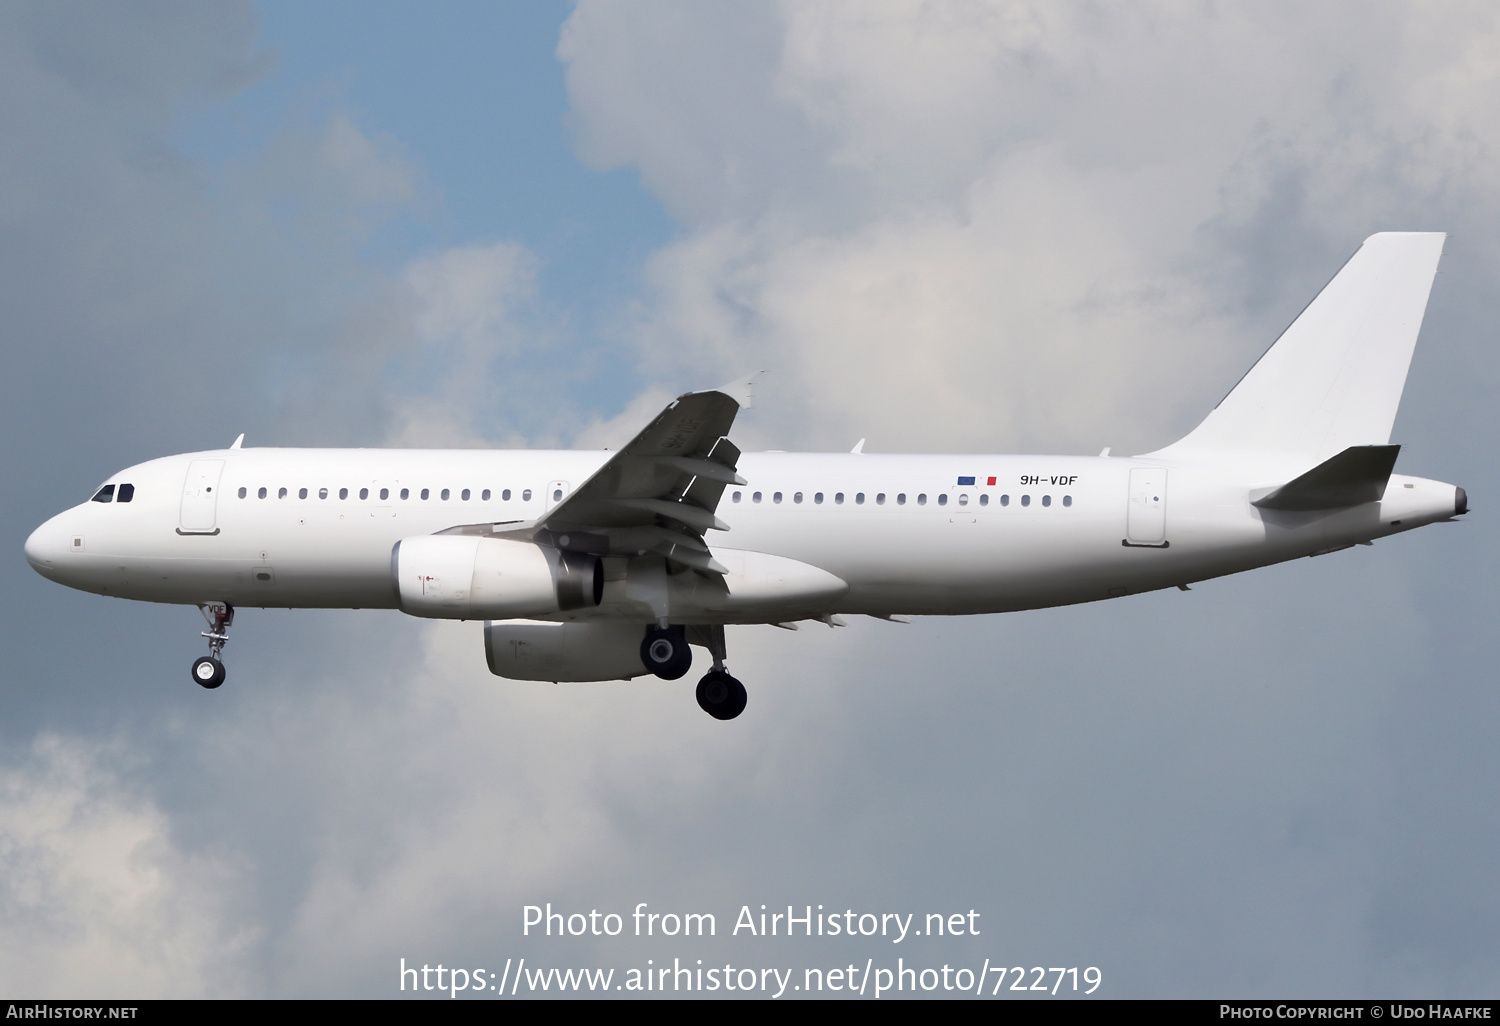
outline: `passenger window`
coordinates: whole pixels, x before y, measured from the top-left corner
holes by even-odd
[[[491,489],[484,489],[481,494],[481,501],[489,501],[491,498]]]
[[[461,490],[460,497],[462,501],[467,501],[470,499],[471,493],[470,489],[466,489]]]
[[[958,504],[961,506],[966,506],[969,500],[967,493],[960,493],[958,497]]]
[[[1043,507],[1050,507],[1051,503],[1051,495],[1043,495],[1041,503]]]
[[[113,501],[115,486],[113,483],[102,487],[91,500],[95,502],[106,503]]]
[[[368,488],[361,488],[359,492],[359,500],[367,500],[369,493]]]
[[[278,499],[285,499],[288,494],[288,490],[285,486],[278,489]]]
[[[429,489],[423,489],[420,491],[419,496],[421,500],[427,500],[429,497]]]
[[[260,487],[258,490],[258,498],[263,499],[267,497],[267,487]]]
[[[897,505],[905,505],[907,500],[906,499],[906,493],[898,493],[896,500]]]
[[[742,491],[736,491],[732,493],[732,500],[734,503],[738,503],[742,501]]]
[[[946,505],[948,500],[948,496],[945,492],[941,494],[939,494],[937,499],[938,505],[942,506]]]
[[[319,499],[328,499],[328,489],[325,487],[320,487],[318,494]]]
[[[1027,508],[1030,504],[1030,498],[1029,494],[1024,494],[1021,497],[1020,505]]]
[[[835,504],[842,504],[844,501],[844,493],[840,492],[835,494],[834,499]]]
[[[1002,494],[1000,498],[1000,506],[1009,506],[1010,498],[1008,494]]]
[[[876,500],[876,504],[882,505],[886,502],[886,497],[885,493],[877,493]]]
[[[348,496],[348,490],[345,486],[345,488],[340,488],[339,493],[339,500],[347,500]]]
[[[1072,499],[1071,495],[1064,495],[1062,503],[1064,507],[1071,507],[1072,503]]]
[[[553,495],[553,501],[556,502],[561,500],[564,492],[560,489],[555,489]]]
[[[238,497],[242,499],[247,498],[247,489],[242,485],[238,490]]]
[[[925,493],[920,493],[917,498],[917,505],[925,505],[927,501],[927,497]]]
[[[122,503],[127,503],[132,501],[134,492],[133,484],[127,483],[123,483],[119,485],[116,501]]]
[[[987,506],[989,503],[989,498],[988,494],[981,494],[979,501],[980,506]]]
[[[794,503],[800,504],[803,500],[803,493],[799,491],[799,492],[794,493],[793,499]]]
[[[820,492],[814,494],[814,502],[817,504],[822,504],[824,500],[824,493]]]
[[[510,501],[511,497],[511,489],[504,489],[501,496],[503,501]]]
[[[532,493],[530,489],[524,489],[522,493],[522,501],[530,501],[532,497]]]
[[[402,488],[399,493],[399,498],[406,501],[409,497],[409,488]]]
[[[861,492],[856,494],[855,499],[855,504],[864,504],[865,500],[865,493]]]
[[[759,503],[762,501],[763,493],[758,491],[757,491],[752,494],[752,501],[755,503]]]
[[[383,501],[388,500],[389,496],[389,488],[381,488],[379,492],[379,498]]]
[[[773,493],[773,503],[778,504],[782,502],[783,497],[783,493],[779,492]]]
[[[304,487],[299,489],[298,495],[299,499],[307,500],[308,494],[308,489]]]
[[[450,489],[445,488],[440,491],[440,499],[443,501],[447,501],[450,496]]]

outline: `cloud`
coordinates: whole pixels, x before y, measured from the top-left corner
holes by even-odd
[[[239,918],[239,875],[234,860],[221,854],[185,851],[173,838],[169,819],[149,797],[125,782],[94,746],[55,735],[40,735],[26,760],[0,770],[0,977],[0,987],[13,994],[113,997],[228,997],[249,993],[253,977],[246,973],[256,931]]]
[[[480,430],[473,421],[483,413],[495,413],[503,404],[496,392],[513,401],[523,399],[522,390],[506,390],[507,369],[531,347],[546,343],[524,325],[527,308],[534,298],[537,258],[517,243],[461,246],[410,262],[402,275],[413,311],[416,342],[400,362],[400,391],[407,393],[398,406],[390,440],[394,445],[440,447],[454,445],[461,447],[498,441],[524,445],[513,423],[501,429]]]
[[[836,447],[852,429],[901,448],[1148,449],[1194,423],[1369,231],[1410,225],[1404,218],[1489,194],[1494,143],[1488,119],[1451,113],[1479,101],[1493,72],[1471,35],[1495,36],[1493,16],[1458,4],[1416,14],[1399,5],[1351,27],[1344,11],[1313,18],[1295,7],[1134,8],[1003,3],[876,7],[848,4],[741,7],[731,20],[664,4],[648,14],[583,3],[563,34],[575,123],[584,151],[603,164],[630,164],[692,230],[652,262],[657,301],[639,333],[651,367],[709,377],[765,365],[785,444]],[[1245,255],[1272,228],[1301,247],[1294,260],[1310,277],[1279,286],[1274,313],[1246,288],[1291,246]],[[697,90],[679,87],[749,25],[751,42]],[[740,190],[739,181],[776,182],[774,189]],[[690,141],[694,182],[682,182]],[[703,97],[729,96],[709,111]]]

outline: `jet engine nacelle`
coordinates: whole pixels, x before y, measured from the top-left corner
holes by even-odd
[[[644,631],[640,624],[612,622],[553,622],[516,620],[507,622],[487,623],[484,630],[486,659],[492,673],[509,679],[563,682],[626,679],[647,673],[641,661],[640,652]]]
[[[563,551],[526,542],[469,535],[430,535],[402,539],[392,550],[392,575],[400,609],[415,616],[452,619],[503,619],[544,615],[599,605],[603,590],[603,568],[597,556]]]

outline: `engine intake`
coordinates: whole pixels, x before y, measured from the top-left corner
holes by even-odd
[[[538,616],[599,605],[603,592],[603,565],[597,556],[512,540],[460,535],[431,535],[402,539],[392,550],[392,576],[400,610],[415,616],[452,619],[505,619]]]

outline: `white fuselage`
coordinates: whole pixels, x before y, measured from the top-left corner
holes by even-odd
[[[765,621],[827,613],[962,614],[1006,611],[1088,601],[1178,585],[1355,544],[1451,517],[1458,511],[1454,485],[1393,475],[1381,501],[1327,512],[1292,513],[1258,509],[1250,503],[1259,482],[1232,468],[1176,465],[1153,459],[1045,456],[745,453],[737,466],[747,485],[726,487],[716,513],[731,529],[707,537],[714,552],[766,553],[816,567],[848,584],[842,594],[739,614],[707,615],[687,601],[674,620]],[[89,592],[157,602],[272,607],[395,607],[391,552],[398,541],[463,525],[534,521],[596,471],[611,454],[599,451],[229,449],[157,459],[122,471],[108,483],[132,486],[130,502],[83,502],[39,527],[25,545],[29,562],[48,579]],[[557,619],[656,619],[629,597],[630,556],[610,556],[604,603]]]

